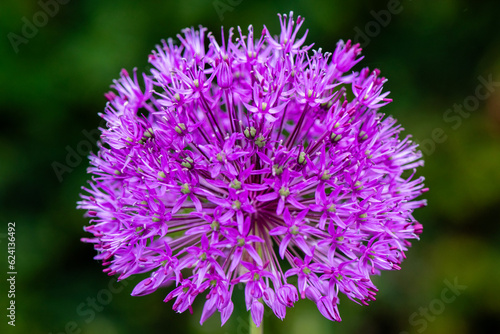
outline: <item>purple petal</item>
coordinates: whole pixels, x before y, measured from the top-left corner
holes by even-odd
[[[206,301],[203,309],[202,314],[200,321],[201,326],[207,319],[211,317],[216,310],[216,303],[217,299],[218,299],[216,294],[214,294],[213,296]]]
[[[246,240],[249,242],[259,242],[263,243],[264,241],[263,239],[257,236],[251,235],[246,238]]]
[[[319,228],[324,230],[326,223],[327,219],[327,215],[325,211],[320,218],[319,223]]]
[[[258,201],[265,202],[271,201],[277,198],[278,198],[278,194],[276,192],[273,192],[269,193],[257,196],[257,198],[256,198]]]
[[[229,185],[223,181],[222,180],[218,180],[206,179],[207,183],[208,183],[217,187],[226,188],[228,188]]]
[[[194,195],[190,195],[189,197],[193,203],[197,212],[201,212],[202,210],[202,205],[199,199]]]
[[[306,209],[306,206],[305,206],[296,200],[295,197],[291,196],[289,196],[288,198],[287,196],[287,201],[291,204],[298,209]]]
[[[284,220],[287,225],[292,225],[291,215],[288,209],[289,208],[286,208],[283,215]]]
[[[196,234],[205,233],[209,232],[211,229],[209,225],[205,225],[191,228],[186,231],[185,234],[186,235],[192,235]]]
[[[265,114],[265,117],[267,121],[271,123],[275,122],[278,118],[275,117],[270,114]]]
[[[216,163],[211,166],[212,168],[210,169],[211,173],[211,177],[214,178],[215,178],[219,175],[221,168],[222,167],[220,163]]]
[[[230,268],[230,272],[234,271],[234,270],[240,263],[241,258],[242,254],[242,250],[241,247],[237,247],[233,255],[233,257]]]
[[[201,239],[201,243],[202,249],[208,249],[209,245],[209,242],[207,237],[204,233],[204,235],[202,235]]]
[[[274,228],[268,232],[270,236],[271,235],[282,235],[287,233],[288,232],[288,228],[283,226],[279,226],[279,227]]]
[[[155,291],[157,289],[152,289],[153,285],[154,284],[150,284],[153,282],[151,278],[148,277],[137,284],[133,290],[131,294],[133,296],[143,296],[151,293]]]
[[[245,189],[252,191],[260,191],[264,190],[269,189],[269,186],[268,186],[264,184],[261,185],[257,184],[245,184]]]
[[[184,202],[188,197],[188,195],[182,195],[176,202],[173,207],[172,210],[172,214],[175,214],[181,207]]]
[[[254,300],[251,307],[251,315],[253,320],[257,327],[259,327],[261,323],[263,318],[264,308],[263,304],[259,302],[256,300]]]
[[[308,209],[306,209],[302,211],[297,215],[296,221],[298,221],[302,222],[307,215],[308,213]]]
[[[288,243],[289,243],[291,239],[291,235],[289,234],[287,234],[283,239],[280,244],[279,249],[279,253],[281,258],[284,259],[284,256],[287,249]]]
[[[266,304],[271,308],[272,308],[274,303],[276,299],[274,290],[273,289],[268,287],[268,288],[265,289],[263,293],[263,299]]]
[[[307,243],[304,238],[300,235],[297,235],[294,240],[298,247],[305,253],[309,256],[312,256],[311,248]]]
[[[260,158],[263,161],[267,164],[269,165],[272,164],[272,160],[266,155],[260,152],[257,152],[257,154]]]
[[[337,305],[333,305],[332,301],[331,301],[326,297],[322,297],[317,301],[317,306],[321,314],[328,319],[332,321],[341,321],[341,319],[338,312]]]
[[[233,311],[234,307],[234,305],[232,301],[229,301],[228,305],[221,311],[221,326],[225,324],[231,315]]]
[[[283,197],[281,197],[278,202],[278,204],[276,212],[279,216],[280,215],[283,213],[285,201],[284,201]]]
[[[263,264],[260,256],[257,252],[252,246],[248,245],[245,248],[250,256],[254,259],[259,266],[263,266],[261,265]]]

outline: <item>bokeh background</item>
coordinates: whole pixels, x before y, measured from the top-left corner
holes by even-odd
[[[100,120],[97,115],[105,106],[104,93],[122,68],[146,70],[147,55],[162,38],[174,37],[182,28],[201,24],[220,37],[220,27],[255,25],[257,32],[265,23],[274,34],[279,32],[277,13],[293,12],[306,18],[304,26],[310,30],[307,42],[333,52],[338,39],[354,39],[364,46],[362,66],[381,69],[394,102],[383,108],[385,113],[394,115],[422,146],[426,164],[419,172],[426,177],[428,207],[416,211],[415,216],[424,226],[422,237],[411,249],[401,271],[384,273],[374,281],[380,290],[376,301],[364,308],[344,298],[339,307],[343,322],[334,324],[322,317],[312,302],[299,301],[282,322],[271,315],[264,319],[265,333],[401,333],[474,333],[497,332],[500,327],[500,19],[500,1],[445,0],[357,1],[321,0],[263,1],[259,0],[111,1],[60,1],[56,9],[52,1],[4,0],[0,6],[0,85],[0,222],[0,332],[25,333],[247,333],[248,318],[240,290],[236,297],[236,310],[223,329],[216,314],[201,327],[199,323],[203,299],[197,298],[193,314],[175,314],[162,300],[168,289],[143,297],[131,297],[130,293],[138,279],[117,283],[102,272],[91,245],[80,242],[87,219],[75,208],[80,188],[88,180],[86,154],[78,153],[90,149],[83,142],[90,141],[95,152],[95,132]],[[7,222],[16,222],[16,316],[16,327],[7,326]],[[54,162],[68,167],[56,175]],[[30,30],[26,22],[36,23],[40,26]]]

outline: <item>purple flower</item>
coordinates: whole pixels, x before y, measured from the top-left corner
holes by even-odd
[[[280,16],[281,28],[280,36],[273,36],[265,26],[260,36],[255,36],[251,25],[246,36],[238,27],[238,37],[233,37],[233,29],[220,43],[204,28],[183,30],[179,43],[164,41],[149,57],[151,72],[138,77],[136,69],[131,77],[124,69],[112,86],[115,92],[106,93],[108,103],[102,115],[108,125],[103,129],[98,153],[90,157],[92,178],[78,205],[90,218],[90,225],[84,228],[94,236],[81,241],[93,243],[109,275],[119,274],[119,280],[140,273],[150,273],[131,293],[135,296],[149,294],[164,286],[175,285],[165,298],[166,302],[175,299],[173,309],[178,312],[189,310],[199,294],[206,296],[201,323],[218,310],[223,325],[234,310],[232,296],[236,284],[244,284],[246,305],[255,323],[260,326],[266,304],[281,320],[299,298],[310,298],[326,318],[339,322],[339,292],[361,305],[375,299],[376,289],[370,278],[384,270],[398,270],[412,239],[418,239],[423,227],[412,216],[413,210],[426,204],[425,200],[416,200],[425,190],[422,177],[415,179],[415,169],[423,164],[417,145],[400,135],[402,129],[393,118],[377,111],[391,101],[383,90],[384,79],[378,70],[351,71],[361,59],[359,45],[340,41],[333,54],[312,49],[298,33],[304,19]]]

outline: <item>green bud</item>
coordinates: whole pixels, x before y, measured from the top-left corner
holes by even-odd
[[[365,218],[369,217],[368,216],[366,213],[362,213],[364,214],[359,215],[359,219],[360,218],[363,220],[367,220]]]
[[[338,238],[337,236],[336,241],[341,242],[344,240],[344,237],[342,236],[339,237]]]
[[[158,178],[166,178],[166,174],[162,171],[158,172]]]
[[[311,98],[313,93],[313,92],[310,88],[307,93],[308,98]]]
[[[153,135],[153,130],[152,128],[148,128],[144,133],[144,137],[151,138]]]
[[[220,227],[220,223],[218,221],[214,220],[210,225],[211,229],[215,231],[218,231]]]
[[[231,183],[230,187],[236,190],[242,189],[241,188],[241,182],[239,180],[235,180]]]
[[[225,156],[225,154],[224,153],[220,154],[222,153],[217,153],[216,158],[219,162],[222,162],[224,160]]]
[[[341,140],[342,139],[342,135],[340,134],[332,133],[331,136],[331,140],[335,142],[337,142]]]
[[[283,185],[279,191],[280,196],[285,197],[289,196],[290,194],[290,193],[289,189],[284,186]]]
[[[254,273],[254,278],[253,276],[254,281],[256,281],[260,279],[260,275],[258,273]]]
[[[332,204],[328,207],[327,211],[330,212],[336,212],[336,206],[333,204]]]
[[[198,88],[199,86],[199,81],[200,80],[196,79],[193,81],[195,87]]]
[[[355,190],[362,190],[363,188],[363,186],[361,182],[360,181],[356,181],[354,185],[355,186]]]
[[[276,164],[274,166],[273,164],[273,169],[274,175],[281,175],[283,172],[283,167]]]
[[[192,158],[188,157],[186,157],[181,163],[182,166],[186,168],[191,169],[193,166],[194,160]]]
[[[251,128],[250,126],[250,130],[249,133],[250,131],[250,136],[251,138],[255,138],[256,134],[256,129],[252,126]]]
[[[299,229],[298,227],[294,225],[294,227],[293,225],[290,229],[290,233],[293,235],[297,235],[299,233]]]
[[[184,183],[183,185],[182,183],[181,189],[181,193],[186,194],[190,194],[191,192],[189,188],[189,184],[188,183]]]
[[[263,110],[264,112],[267,108],[268,104],[265,102],[264,101],[261,105],[262,112]]]
[[[160,218],[154,217],[152,219],[153,222],[159,222],[162,220]]]
[[[266,141],[262,134],[260,134],[255,143],[256,143],[256,145],[260,148],[264,147],[266,143]]]
[[[235,200],[232,205],[232,209],[236,210],[240,210],[241,208],[241,202],[239,200]]]
[[[311,270],[308,268],[303,268],[303,273],[307,275],[311,273]]]
[[[182,134],[183,131],[186,130],[186,125],[183,123],[177,123],[179,124],[175,127],[175,131],[179,134]]]
[[[365,131],[361,130],[363,131],[360,131],[359,136],[361,140],[365,140],[369,137],[368,136]]]
[[[305,152],[301,152],[299,155],[298,159],[298,163],[301,164],[305,164],[306,162],[306,158],[305,160],[306,154]]]
[[[114,173],[115,174],[119,176],[123,174],[122,173],[120,170],[115,170]]]
[[[242,238],[238,238],[237,240],[238,242],[238,246],[242,246],[241,247],[245,245],[245,240]]]
[[[174,99],[178,101],[180,101],[181,98],[180,97],[179,93],[177,93],[174,95]]]
[[[321,180],[328,180],[333,176],[327,172],[329,171],[324,171],[321,177]]]

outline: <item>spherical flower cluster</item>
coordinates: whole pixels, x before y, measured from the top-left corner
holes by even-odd
[[[109,101],[102,116],[106,120],[97,154],[90,157],[92,178],[78,205],[90,218],[90,225],[84,228],[94,236],[82,240],[93,244],[109,275],[119,274],[119,280],[135,274],[150,273],[133,291],[134,296],[149,294],[161,287],[173,285],[164,302],[174,299],[173,308],[178,313],[190,309],[198,294],[206,298],[201,317],[201,324],[216,311],[220,312],[223,325],[233,312],[232,294],[237,283],[244,283],[246,307],[256,325],[261,324],[265,303],[281,320],[299,298],[311,299],[326,318],[340,322],[338,307],[340,292],[361,305],[374,300],[377,290],[370,278],[384,270],[398,270],[412,239],[417,239],[423,228],[411,215],[414,209],[425,205],[425,200],[414,200],[425,190],[422,177],[414,178],[415,169],[423,164],[420,153],[409,139],[400,137],[401,128],[392,117],[386,117],[377,110],[391,101],[383,90],[384,79],[377,69],[350,70],[361,60],[359,44],[340,41],[332,54],[304,45],[306,34],[298,36],[303,20],[300,16],[294,22],[292,14],[280,16],[281,34],[275,37],[264,27],[261,35],[255,36],[251,25],[246,36],[239,27],[219,42],[203,28],[184,30],[177,43],[170,38],[148,56],[152,69],[141,77],[123,70],[106,97]]]

